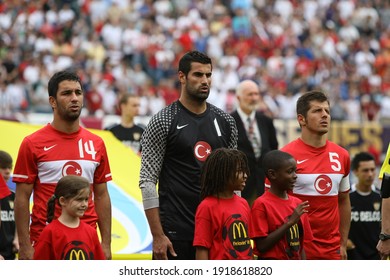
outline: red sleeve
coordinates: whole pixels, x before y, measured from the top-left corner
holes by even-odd
[[[11,193],[11,192],[8,187],[3,177],[0,174],[0,199],[1,199],[10,195]]]
[[[33,146],[28,138],[24,138],[20,146],[15,166],[13,173],[13,182],[18,183],[26,183],[31,184],[35,182],[38,172],[37,162],[36,157]]]
[[[53,246],[50,241],[49,234],[50,236],[50,232],[47,227],[41,232],[39,239],[36,243],[34,247],[34,254],[33,259],[36,260],[54,260],[55,258],[53,254],[52,255]]]
[[[199,246],[204,247],[210,249],[212,245],[213,238],[212,231],[211,218],[209,214],[209,209],[207,206],[207,200],[203,200],[198,207],[195,218],[195,231],[194,235],[193,246]]]
[[[107,153],[105,145],[103,141],[101,143],[101,149],[100,162],[95,172],[94,179],[94,183],[96,184],[105,183],[112,180],[112,177],[109,162]]]

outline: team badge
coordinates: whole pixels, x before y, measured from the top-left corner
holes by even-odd
[[[212,150],[210,145],[206,142],[202,141],[198,141],[200,142],[197,142],[194,148],[194,154],[196,158],[200,161],[205,161],[210,154]]]
[[[315,190],[319,193],[323,195],[328,194],[332,189],[332,181],[330,177],[324,174],[322,174],[316,178],[314,185]]]
[[[133,138],[135,141],[139,141],[141,137],[141,134],[137,132],[135,133],[133,133]]]
[[[65,163],[62,169],[62,176],[63,176],[71,175],[82,176],[82,169],[79,163],[78,163],[74,161],[69,161]]]

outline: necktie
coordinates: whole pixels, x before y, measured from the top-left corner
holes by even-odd
[[[255,120],[251,120],[248,116],[247,122],[248,120],[248,137],[250,142],[251,142],[255,156],[258,159],[260,157],[261,153],[260,143],[259,140],[254,131],[254,124]]]

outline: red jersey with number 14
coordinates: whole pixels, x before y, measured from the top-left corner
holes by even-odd
[[[93,192],[93,184],[100,184],[112,180],[105,144],[101,138],[85,129],[81,127],[77,132],[70,134],[66,134],[56,130],[49,124],[24,139],[20,147],[13,175],[13,182],[20,183],[34,184],[33,193],[33,210],[31,215],[30,238],[32,242],[37,241],[41,231],[46,225],[47,200],[53,195],[58,180],[64,176],[69,175],[75,175],[82,176],[88,179],[91,185],[91,193]],[[91,195],[89,199],[88,208],[82,219],[91,226],[96,227],[97,217]],[[60,209],[57,205],[55,216],[59,217]]]
[[[317,148],[305,144],[300,138],[286,145],[281,150],[290,154],[296,159],[297,165],[297,180],[296,185],[293,190],[293,195],[297,197],[303,201],[308,200],[310,205],[308,211],[310,223],[314,238],[313,242],[305,243],[305,251],[308,259],[336,259],[340,257],[340,241],[339,224],[340,220],[338,204],[338,196],[339,192],[349,192],[349,183],[341,184],[342,180],[346,181],[348,175],[350,170],[350,158],[348,153],[345,149],[330,141],[327,141],[325,146]]]

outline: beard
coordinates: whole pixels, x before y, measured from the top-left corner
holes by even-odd
[[[258,103],[257,102],[253,104],[249,104],[248,109],[249,107],[250,111],[256,111],[258,108]]]
[[[187,93],[188,97],[189,97],[193,100],[201,102],[203,102],[208,98],[210,91],[210,89],[206,92],[201,91],[200,89],[194,88],[186,84],[185,89]]]
[[[67,121],[72,122],[76,121],[79,117],[81,113],[81,108],[77,111],[75,112],[67,110],[63,108],[59,110],[58,113],[63,120]]]
[[[65,114],[64,119],[68,121],[76,121],[79,117],[81,113],[81,110],[77,112],[73,112],[71,113]]]

